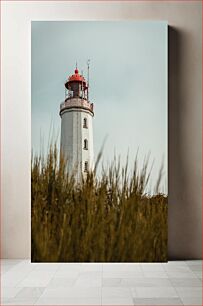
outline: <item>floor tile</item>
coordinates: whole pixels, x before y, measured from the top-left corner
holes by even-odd
[[[181,266],[179,265],[183,266],[186,266],[187,265],[186,261],[182,260],[184,261],[180,260],[172,260],[174,261],[169,261],[165,263],[162,263],[163,266]]]
[[[84,272],[80,272],[78,276],[78,277],[82,279],[95,278],[95,279],[98,278],[102,278],[102,272],[100,271],[84,271],[86,272],[82,271]]]
[[[38,271],[42,272],[41,271],[55,272],[61,267],[57,264],[53,263],[41,263],[39,264],[32,264],[33,266],[33,271]]]
[[[33,267],[29,264],[25,264],[22,262],[20,262],[11,269],[2,275],[1,279],[3,286],[16,286],[26,277],[33,271]]]
[[[202,297],[202,287],[176,287],[176,290],[178,294],[181,298],[184,297]]]
[[[130,288],[118,287],[103,287],[102,290],[102,299],[105,298],[129,298],[127,297],[131,296],[131,292]]]
[[[102,281],[102,287],[122,287],[123,279],[119,278],[103,278]]]
[[[0,259],[1,266],[4,265],[13,265],[13,266],[23,262],[25,261],[22,259]]]
[[[203,302],[201,297],[189,297],[191,298],[186,297],[182,297],[181,299],[183,303],[183,305],[191,305],[189,306],[203,305]]]
[[[1,272],[0,270],[1,274],[3,274],[9,271],[9,270],[13,268],[13,265],[3,265],[1,268]]]
[[[18,293],[20,290],[21,292],[21,288],[11,287],[2,287],[1,290],[1,297],[4,298],[11,298],[15,297]]]
[[[102,273],[103,272],[94,270],[92,271],[88,271],[79,273],[78,277],[75,282],[75,286],[86,287],[101,287],[102,283]]]
[[[172,306],[173,305],[183,305],[183,303],[180,298],[134,298],[134,305],[148,305],[152,306],[161,305],[168,305]]]
[[[196,278],[188,278],[190,279],[185,278],[181,279],[183,278],[170,278],[169,281],[171,282],[172,286],[177,287],[200,287],[202,283],[200,279]]]
[[[133,294],[133,297],[148,298],[159,298],[166,297],[168,298],[179,297],[176,291],[173,287],[136,287],[135,290],[135,294]]]
[[[81,265],[81,267],[80,271],[84,272],[95,271],[101,272],[102,270],[102,264],[96,263],[85,263]]]
[[[187,272],[173,271],[174,272],[170,271],[171,272],[167,271],[167,274],[169,278],[197,278],[197,276],[191,271],[192,272]]]
[[[125,279],[121,280],[126,283],[127,286],[132,287],[170,287],[171,285],[171,283],[169,279],[168,278],[164,279],[156,278],[148,278],[144,277],[146,278],[138,278],[134,279],[134,278]],[[122,285],[122,282],[121,283]]]
[[[202,264],[202,260],[187,260],[185,261],[187,265],[191,266],[192,265],[201,265]]]
[[[189,268],[191,271],[200,272],[202,272],[202,265],[200,264],[196,265],[190,265]]]
[[[82,271],[82,268],[83,264],[79,263],[61,263],[57,264],[58,266],[58,271],[64,271],[71,272],[69,271],[78,272]]]
[[[62,305],[78,305],[83,306],[81,305],[87,306],[92,305],[97,306],[101,305],[101,298],[99,297],[95,298],[87,297],[82,297],[84,298],[79,297],[71,298],[73,297],[60,298],[62,297],[54,298],[49,298],[41,297],[40,300],[39,298],[35,304],[36,305],[51,305],[55,306]]]
[[[5,304],[9,303],[9,299],[7,298],[1,298],[1,305],[7,305]]]
[[[106,278],[137,278],[142,277],[144,276],[143,272],[137,271],[139,272],[129,271],[104,271],[103,273],[103,277]]]
[[[106,298],[102,298],[102,305],[106,305],[110,306],[114,305],[117,306],[121,305],[121,306],[125,305],[127,306],[134,305],[133,299],[131,297],[123,298],[117,297],[113,298],[107,297]]]
[[[186,265],[165,265],[163,269],[167,272],[185,272],[190,273],[191,271],[190,267]]]
[[[51,279],[47,286],[47,288],[63,288],[70,287],[74,286],[74,285],[76,281],[76,279],[66,278],[59,278],[53,277],[55,278]]]
[[[194,271],[193,272],[197,278],[202,279],[202,272],[198,272]]]
[[[77,271],[71,270],[70,271],[67,269],[63,269],[65,270],[58,270],[54,275],[54,277],[61,278],[69,278],[73,279],[78,277],[80,272],[81,271]]]
[[[7,301],[6,301],[4,305],[24,305],[28,306],[33,305],[37,302],[38,298],[36,297],[31,297],[27,298],[14,298],[10,299]]]
[[[108,263],[110,264],[103,264],[103,272],[127,272],[142,273],[142,269],[140,265],[141,264],[135,263],[118,263],[112,264]]]
[[[164,268],[162,264],[151,263],[147,263],[145,264],[141,264],[141,269],[145,272],[164,272]]]
[[[95,287],[80,287],[78,286],[76,287],[61,288],[55,289],[45,289],[41,297],[54,298],[76,298],[80,297],[81,298],[92,297],[97,298],[101,297],[101,288]]]
[[[19,282],[18,286],[23,287],[46,287],[55,274],[55,272],[53,271],[32,271],[31,273],[20,282]]]
[[[17,293],[16,298],[29,298],[29,297],[33,298],[37,297],[38,298],[41,296],[44,291],[45,288],[41,287],[25,287],[23,288]]]
[[[168,272],[162,271],[152,271],[154,272],[150,271],[144,271],[143,274],[144,277],[147,278],[160,278],[164,279],[162,278],[167,278],[169,277],[167,273]]]
[[[154,267],[155,267],[155,269],[159,267],[163,267],[163,265],[168,265],[168,262],[142,262],[138,264],[142,267],[151,267],[149,266]]]
[[[81,278],[79,277],[75,282],[75,286],[84,287],[101,287],[102,285],[102,278]]]

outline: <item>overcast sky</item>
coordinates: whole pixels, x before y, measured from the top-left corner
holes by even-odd
[[[90,58],[90,99],[94,104],[95,115],[93,119],[94,145],[95,157],[97,155],[106,136],[107,136],[103,154],[103,159],[105,164],[113,159],[114,153],[120,156],[123,163],[129,151],[129,165],[132,166],[138,147],[140,164],[146,154],[151,153],[151,163],[154,159],[151,184],[155,184],[162,161],[164,162],[163,192],[167,187],[167,23],[163,21],[136,21],[91,22],[67,21],[61,22],[57,21],[49,22],[43,22],[33,21],[32,26],[32,149],[38,153],[43,139],[46,148],[52,126],[51,134],[55,133],[54,137],[58,136],[58,144],[60,139],[60,124],[59,107],[64,98],[64,80],[74,72],[76,60],[80,73],[82,69],[86,77],[87,69],[86,62]]]

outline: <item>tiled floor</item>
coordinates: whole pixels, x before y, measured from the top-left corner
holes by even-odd
[[[2,298],[1,305],[194,305],[202,305],[202,261],[180,261],[165,263],[146,263],[124,264],[72,264],[60,263],[32,264],[27,260],[2,260],[1,265],[1,283],[2,287],[1,294]]]

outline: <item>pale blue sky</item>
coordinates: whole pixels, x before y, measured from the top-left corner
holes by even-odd
[[[97,21],[82,22],[76,21],[63,21],[43,22],[33,21],[32,26],[32,147],[35,152],[40,150],[40,133],[46,147],[50,132],[50,125],[54,126],[55,133],[60,141],[60,125],[59,106],[64,98],[64,82],[67,77],[74,72],[77,59],[79,71],[83,70],[85,77],[87,73],[86,62],[90,58],[90,100],[94,103],[95,115],[93,120],[94,134],[94,148],[96,157],[106,136],[108,136],[105,145],[103,155],[104,164],[112,160],[115,152],[120,155],[123,163],[129,150],[130,168],[139,147],[139,159],[141,163],[145,155],[151,152],[151,161],[155,160],[152,172],[152,186],[157,179],[158,171],[163,159],[165,176],[163,183],[165,191],[167,184],[167,46],[167,22],[161,21],[115,21],[111,22]]]

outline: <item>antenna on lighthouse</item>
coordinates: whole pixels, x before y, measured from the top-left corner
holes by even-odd
[[[90,59],[87,60],[88,76],[87,80],[88,78],[88,87],[89,85],[89,73],[90,63]]]
[[[88,73],[87,80],[87,88],[88,86],[87,91],[87,99],[89,102],[89,73],[90,63],[90,59],[88,59],[87,62]]]
[[[81,86],[83,87],[81,87],[82,91],[82,98],[86,97],[85,96],[85,87],[83,81]],[[83,70],[81,70],[81,74],[83,77]]]

